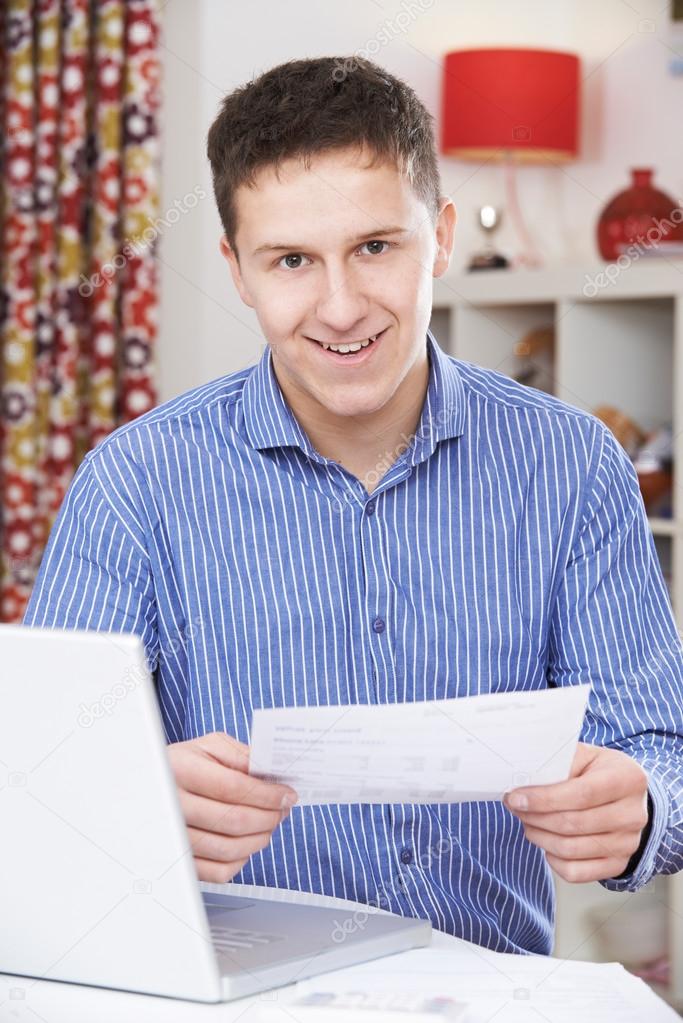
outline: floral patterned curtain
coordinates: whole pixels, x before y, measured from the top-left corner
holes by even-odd
[[[0,3],[0,445],[0,622],[21,620],[49,532],[72,476],[86,452],[115,428],[152,407],[155,401],[152,360],[157,315],[156,223],[158,208],[159,13],[156,0],[5,0]]]

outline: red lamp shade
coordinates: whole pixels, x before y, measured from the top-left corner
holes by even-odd
[[[520,162],[569,161],[577,155],[580,87],[580,62],[576,55],[561,52],[529,49],[480,49],[450,52],[444,59],[441,149],[443,153],[464,160],[502,159],[506,154]]]

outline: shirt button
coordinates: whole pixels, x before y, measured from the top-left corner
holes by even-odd
[[[375,505],[374,501],[369,501],[366,505],[366,514],[370,516],[374,514],[375,510]]]
[[[404,848],[400,854],[400,859],[404,864],[408,864],[412,862],[413,856],[412,850],[408,848]]]
[[[385,623],[383,619],[378,616],[373,622],[372,628],[374,632],[379,634],[383,632],[385,628]]]

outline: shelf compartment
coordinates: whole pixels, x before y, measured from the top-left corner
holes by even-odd
[[[557,366],[561,386],[559,397],[577,407],[593,413],[599,405],[612,405],[627,414],[646,432],[673,421],[674,338],[674,301],[671,297],[651,299],[561,302],[558,311]]]
[[[532,364],[537,371],[538,378],[534,387],[552,394],[555,390],[555,367],[553,358],[522,359],[514,353],[514,347],[532,329],[543,327],[554,327],[555,319],[554,304],[545,303],[528,305],[516,304],[465,305],[456,307],[452,335],[453,353],[460,359],[504,374],[515,378],[526,364]]]

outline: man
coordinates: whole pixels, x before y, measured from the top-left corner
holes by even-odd
[[[599,880],[606,888],[635,891],[654,875],[683,867],[683,658],[633,469],[612,435],[596,419],[538,392],[444,355],[428,332],[433,278],[445,274],[453,245],[456,210],[441,192],[430,116],[410,88],[369,61],[322,58],[278,66],[227,97],[208,137],[215,192],[225,233],[220,244],[239,294],[255,311],[269,347],[258,365],[191,391],[114,433],[87,457],[79,471],[53,531],[25,621],[30,624],[140,633],[156,677],[171,759],[201,879],[237,880],[326,893],[430,918],[438,928],[501,951],[549,953],[555,903],[551,867],[569,881]],[[570,779],[552,786],[517,788],[503,803],[291,807],[295,792],[247,776],[249,725],[254,707],[412,701],[583,683],[593,688]]]

